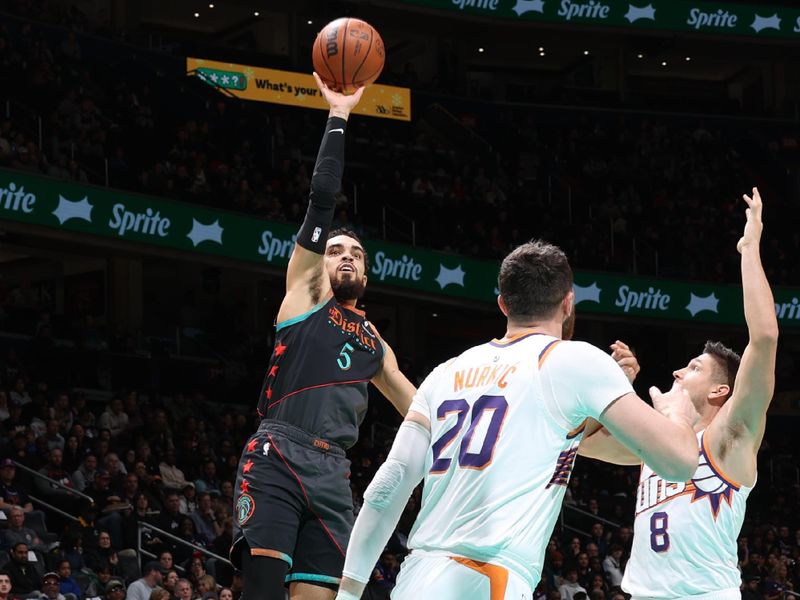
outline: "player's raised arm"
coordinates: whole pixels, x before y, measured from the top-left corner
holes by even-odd
[[[745,319],[748,327],[749,340],[742,357],[735,381],[731,399],[724,406],[718,419],[736,438],[744,438],[755,450],[760,445],[764,430],[767,410],[774,393],[777,344],[779,331],[773,296],[761,262],[759,246],[763,227],[762,218],[762,201],[757,188],[753,188],[753,197],[743,195],[747,204],[746,215],[747,219],[743,234],[737,245],[737,249],[741,254],[741,268]]]
[[[323,258],[326,248],[328,234],[334,215],[336,194],[340,190],[343,170],[345,135],[348,117],[362,96],[363,87],[350,96],[332,91],[314,74],[317,84],[323,96],[330,106],[329,116],[312,176],[308,210],[297,236],[296,243],[287,269],[286,294],[276,319],[281,322],[307,312],[330,292],[330,281],[323,267]]]

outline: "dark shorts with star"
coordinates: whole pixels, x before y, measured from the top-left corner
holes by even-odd
[[[283,559],[290,565],[287,581],[300,581],[328,585],[338,584],[343,569],[346,547],[354,520],[352,499],[349,480],[350,464],[342,448],[313,436],[301,429],[282,422],[265,419],[245,446],[241,457],[236,480],[234,511],[234,530],[231,560],[237,568],[241,567],[240,552],[249,552],[255,556],[269,556]]]

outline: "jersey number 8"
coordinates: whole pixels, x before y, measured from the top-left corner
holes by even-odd
[[[461,442],[458,453],[458,467],[481,470],[490,464],[508,407],[506,399],[502,396],[483,395],[472,406],[470,424]],[[444,401],[437,410],[437,417],[440,421],[445,420],[451,412],[457,415],[456,423],[449,429],[432,445],[433,463],[430,470],[430,474],[438,474],[447,471],[453,459],[440,457],[461,431],[470,408],[468,402],[462,399]],[[478,426],[486,412],[491,412],[490,420],[483,442],[478,452],[470,452],[469,449]]]

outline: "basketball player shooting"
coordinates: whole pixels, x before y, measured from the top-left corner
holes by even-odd
[[[312,177],[309,206],[287,268],[286,292],[277,316],[275,342],[258,404],[261,425],[243,449],[237,475],[232,562],[244,572],[245,600],[285,600],[285,582],[289,582],[291,600],[330,600],[335,595],[353,522],[353,509],[346,450],[356,442],[359,426],[367,410],[367,385],[372,381],[404,416],[416,390],[400,371],[394,354],[356,305],[367,284],[367,254],[359,238],[349,230],[330,231],[342,175],[347,119],[363,94],[363,86],[349,96],[328,89],[315,72],[318,87],[331,108]]]
[[[389,455],[367,489],[348,549],[338,600],[357,600],[414,487],[424,478],[422,507],[409,538],[410,556],[404,561],[392,597],[397,600],[531,599],[542,570],[545,549],[555,523],[588,416],[606,425],[623,443],[664,477],[682,479],[697,470],[696,442],[691,425],[694,411],[684,391],[676,389],[662,395],[655,387],[650,392],[661,414],[639,399],[621,370],[609,355],[586,343],[561,340],[574,314],[573,274],[561,249],[541,241],[521,245],[505,258],[500,269],[498,305],[507,318],[506,336],[471,348],[435,369],[422,384],[397,435]]]
[[[774,390],[778,327],[773,296],[761,263],[759,248],[762,230],[762,200],[757,189],[753,188],[752,196],[743,196],[747,204],[744,232],[736,247],[740,254],[745,318],[750,338],[741,358],[732,350],[717,342],[707,342],[703,352],[673,374],[675,386],[688,392],[697,413],[695,425],[700,464],[690,480],[659,477],[645,459],[644,464],[602,429],[582,441],[579,454],[619,464],[643,464],[637,495],[632,554],[627,566],[621,587],[636,600],[648,598],[667,599],[687,598],[722,600],[740,598],[741,575],[737,567],[737,539],[744,518],[747,498],[756,482],[757,453],[765,431],[766,415]],[[632,382],[639,370],[635,357],[625,343],[617,342],[612,347],[614,357]]]

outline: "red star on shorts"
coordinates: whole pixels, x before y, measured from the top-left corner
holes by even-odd
[[[245,479],[243,479],[241,485],[241,489],[242,493],[249,493],[249,482]]]
[[[273,365],[275,366],[272,366],[269,372],[268,376],[273,377],[271,376],[276,376],[279,366],[277,365]]]
[[[272,396],[272,391],[270,386],[266,392],[266,394],[265,394],[268,400],[270,400]]]
[[[287,348],[287,345],[283,345],[281,341],[279,341],[277,346],[275,348],[274,352],[275,356],[280,356],[284,353]]]
[[[257,438],[252,438],[254,439],[251,439],[247,446],[247,451],[249,452],[253,452],[258,444],[259,442]]]
[[[243,466],[243,473],[249,473],[249,472],[252,468],[254,464],[253,460],[248,459],[248,460]]]

